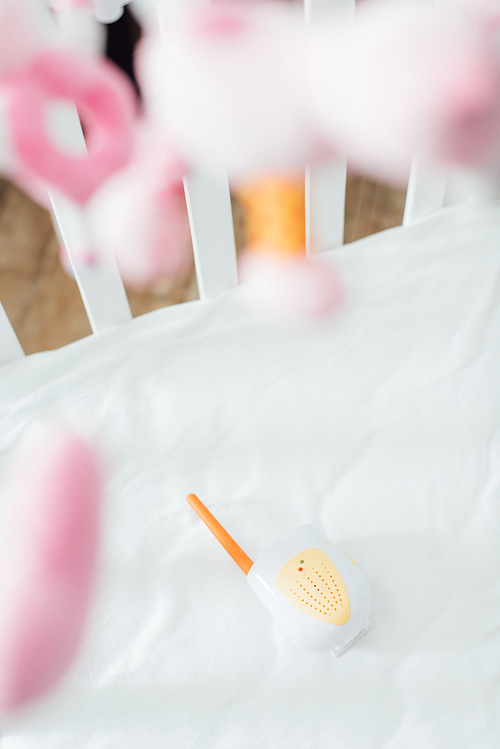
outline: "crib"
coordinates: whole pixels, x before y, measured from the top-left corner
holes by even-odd
[[[311,167],[306,172],[307,248],[338,268],[347,290],[344,303],[328,324],[307,333],[271,326],[241,306],[228,183],[196,171],[184,180],[200,299],[132,318],[118,270],[81,264],[76,259],[87,229],[81,208],[59,194],[50,194],[55,223],[70,259],[94,335],[61,348],[26,357],[0,305],[0,470],[3,474],[24,432],[54,412],[103,452],[107,467],[98,580],[82,648],[62,684],[38,704],[6,721],[0,732],[1,749],[127,747],[318,749],[336,746],[352,749],[494,749],[500,739],[499,470],[500,401],[498,397],[499,338],[500,216],[495,185],[473,182],[468,175],[422,166],[416,157],[411,167],[403,225],[343,246],[346,161]],[[280,630],[244,584],[243,577],[184,502],[192,491],[202,498],[253,559],[285,533],[308,522],[322,530],[368,577],[372,592],[371,630],[341,658],[297,648]],[[84,136],[75,111],[68,109],[61,118],[60,130],[78,146]],[[309,0],[305,16],[311,20],[327,10],[324,2]],[[338,0],[354,12],[354,0]]]

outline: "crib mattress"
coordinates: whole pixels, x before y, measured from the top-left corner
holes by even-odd
[[[2,727],[1,749],[305,749],[497,749],[500,738],[500,205],[450,208],[411,227],[392,229],[325,255],[341,270],[347,292],[343,308],[325,329],[307,334],[276,329],[250,315],[232,291],[210,302],[194,302],[150,313],[123,327],[5,366],[0,371],[0,475],[6,470],[12,452],[30,425],[56,413],[100,446],[107,466],[99,578],[85,639],[75,664],[55,693]],[[289,641],[253,594],[242,574],[185,502],[190,491],[199,495],[253,559],[292,528],[311,523],[330,538],[365,572],[372,589],[371,630],[342,657],[302,650]]]

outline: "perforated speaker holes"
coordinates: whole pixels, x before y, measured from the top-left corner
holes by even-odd
[[[325,565],[321,562],[321,565],[324,569],[320,571],[312,567],[312,569],[318,578],[311,578],[304,570],[300,577],[309,581],[309,587],[305,581],[302,584],[298,578],[296,582],[303,591],[305,598],[301,598],[299,594],[290,589],[294,596],[298,596],[299,600],[318,612],[318,606],[314,606],[314,602],[319,605],[319,612],[328,617],[332,617],[331,610],[336,611],[344,605],[342,597],[340,595],[337,582],[327,570]],[[325,603],[314,596],[314,592],[309,592],[311,583],[317,595],[324,599]],[[316,583],[312,582],[315,579]],[[333,603],[331,600],[333,596]]]

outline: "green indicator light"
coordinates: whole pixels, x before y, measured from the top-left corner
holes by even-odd
[[[304,560],[299,560],[299,561],[302,565],[304,562]]]

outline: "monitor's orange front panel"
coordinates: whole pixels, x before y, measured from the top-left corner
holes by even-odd
[[[295,555],[286,562],[277,574],[275,581],[276,585],[282,594],[295,606],[301,611],[321,621],[339,625],[345,624],[350,619],[350,605],[346,586],[339,572],[325,553],[317,548],[308,548]]]

